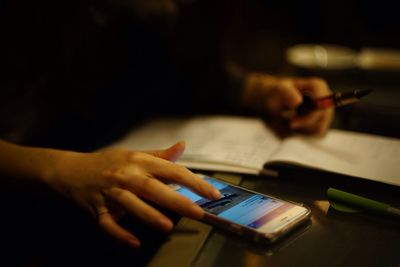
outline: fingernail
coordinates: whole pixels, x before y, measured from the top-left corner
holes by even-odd
[[[158,220],[159,224],[162,228],[163,230],[167,231],[171,231],[173,227],[173,223],[169,220],[165,218],[159,218]]]
[[[220,191],[219,191],[215,189],[213,189],[212,194],[211,194],[213,199],[218,199],[222,196],[221,195]]]
[[[134,248],[139,248],[140,246],[140,241],[136,239],[131,238],[131,239],[128,240],[129,245],[133,247]]]

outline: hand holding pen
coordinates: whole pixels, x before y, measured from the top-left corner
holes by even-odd
[[[245,80],[243,98],[243,102],[245,106],[263,115],[264,114],[273,120],[276,118],[278,123],[275,128],[281,132],[294,131],[306,134],[320,135],[325,133],[332,121],[334,112],[334,108],[316,109],[301,116],[283,117],[284,113],[296,109],[301,106],[304,101],[303,96],[306,92],[314,98],[324,97],[332,93],[328,85],[323,79],[317,78],[290,78],[273,76],[262,73],[250,73]],[[283,129],[279,122],[282,118],[287,129]]]

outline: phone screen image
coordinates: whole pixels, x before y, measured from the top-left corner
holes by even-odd
[[[192,200],[206,211],[221,218],[249,228],[258,229],[262,228],[263,231],[269,232],[277,231],[288,223],[305,214],[308,210],[301,206],[288,202],[252,192],[240,188],[206,176],[202,177],[221,192],[221,198],[217,200],[210,200],[202,197],[184,187],[178,185],[174,185],[176,191]]]

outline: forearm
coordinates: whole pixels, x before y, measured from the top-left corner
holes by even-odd
[[[21,146],[1,140],[0,141],[0,179],[4,179],[4,177],[17,178],[23,179],[32,182],[44,183],[46,180],[52,173],[60,157],[65,152],[57,150],[45,148],[38,148]]]

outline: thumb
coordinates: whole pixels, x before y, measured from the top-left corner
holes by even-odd
[[[161,158],[167,160],[175,162],[183,153],[185,149],[185,145],[186,145],[184,141],[180,141],[178,142],[165,150],[149,151],[145,152],[153,156]]]

